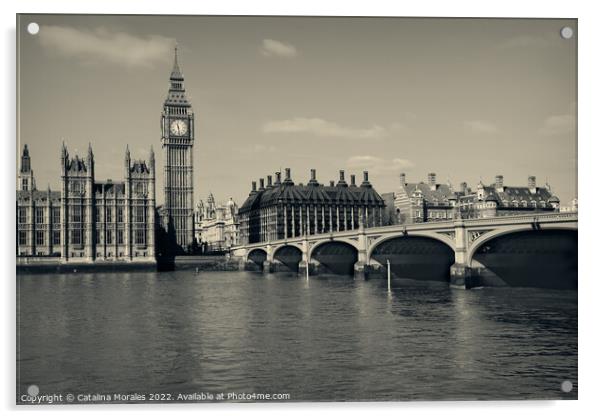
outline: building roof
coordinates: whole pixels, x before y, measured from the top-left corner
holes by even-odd
[[[491,195],[494,196],[498,203],[502,204],[505,202],[511,203],[514,201],[522,202],[523,201],[530,202],[534,200],[537,201],[548,201],[551,196],[551,192],[546,188],[536,187],[533,192],[527,187],[504,186],[502,191],[496,190],[495,185],[485,186],[483,184],[484,195],[487,196]]]
[[[415,192],[419,192],[424,200],[429,203],[437,202],[442,203],[451,199],[457,199],[457,194],[448,184],[436,184],[436,188],[433,190],[430,185],[423,182],[417,183],[406,183],[405,188],[407,195],[411,197]]]
[[[289,179],[279,184],[273,185],[264,190],[252,191],[247,199],[241,206],[238,212],[244,212],[269,206],[279,203],[300,204],[316,204],[367,205],[384,206],[384,202],[382,198],[369,183],[369,182],[360,186],[351,185],[325,186],[316,182],[311,181],[306,185],[301,184],[296,185]]]

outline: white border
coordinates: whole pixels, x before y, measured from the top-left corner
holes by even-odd
[[[63,0],[37,1],[3,1],[1,17],[3,33],[2,97],[3,157],[3,178],[0,184],[0,217],[3,236],[0,252],[2,271],[3,332],[2,357],[5,364],[0,385],[1,408],[7,416],[29,417],[37,414],[52,417],[89,415],[93,417],[120,412],[129,414],[140,412],[151,417],[161,417],[171,410],[184,415],[196,416],[241,414],[251,418],[270,416],[304,417],[317,414],[363,417],[374,409],[379,416],[412,417],[417,415],[442,418],[469,417],[506,418],[512,415],[532,415],[563,418],[589,415],[600,410],[597,401],[600,384],[600,326],[597,320],[602,292],[602,275],[595,261],[600,258],[596,237],[602,229],[596,215],[600,208],[599,172],[601,151],[600,108],[599,103],[601,81],[602,17],[594,1],[522,1],[510,0],[494,2],[474,1],[417,1],[392,4],[376,0],[357,2],[345,1],[305,0],[295,3],[259,0],[184,2],[113,0],[78,2]],[[284,405],[245,404],[239,405],[100,406],[39,408],[15,407],[15,291],[14,268],[15,218],[14,183],[16,154],[15,143],[15,15],[19,13],[210,14],[275,14],[375,16],[504,17],[550,17],[579,19],[579,210],[580,214],[579,261],[580,284],[579,295],[579,402],[443,402],[421,403],[291,403]]]

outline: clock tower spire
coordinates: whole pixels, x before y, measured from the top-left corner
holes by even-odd
[[[164,161],[164,197],[163,222],[169,237],[173,239],[174,243],[170,243],[176,252],[186,252],[193,243],[194,234],[193,211],[193,154],[194,132],[194,113],[186,95],[183,76],[178,61],[178,50],[176,45],[174,52],[174,61],[169,80],[169,90],[163,105],[163,110],[161,118],[162,145]]]

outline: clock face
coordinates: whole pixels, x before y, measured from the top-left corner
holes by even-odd
[[[186,134],[188,130],[186,121],[180,119],[172,121],[170,127],[170,132],[174,135],[181,136]]]

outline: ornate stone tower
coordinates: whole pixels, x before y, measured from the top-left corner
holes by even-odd
[[[27,144],[25,144],[22,152],[20,169],[18,177],[18,184],[17,188],[21,191],[31,191],[36,189],[35,180],[31,166],[31,161]]]
[[[161,121],[163,155],[164,159],[164,221],[168,236],[173,238],[178,249],[185,251],[192,245],[194,237],[193,182],[193,154],[194,132],[194,116],[192,108],[186,97],[185,89],[183,84],[184,80],[178,64],[177,46],[175,52],[173,69],[170,76],[170,85],[168,95],[164,103]]]

